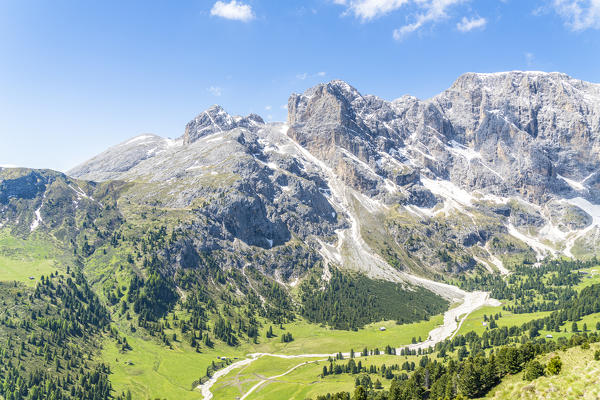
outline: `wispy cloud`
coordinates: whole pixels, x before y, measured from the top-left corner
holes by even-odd
[[[347,7],[346,13],[352,14],[356,17],[364,21],[367,21],[387,14],[400,8],[404,5],[414,0],[334,0],[334,4],[342,5]]]
[[[213,95],[218,97],[222,95],[222,88],[217,86],[212,86],[207,89],[207,90]]]
[[[535,58],[534,54],[530,52],[528,52],[524,53],[524,54],[527,66],[529,67],[532,66],[535,59]]]
[[[283,110],[287,110],[288,109],[288,105],[286,104],[284,104],[279,107]]]
[[[212,16],[216,16],[221,17],[226,19],[242,21],[247,22],[255,18],[254,14],[252,10],[251,6],[235,0],[231,0],[228,4],[222,1],[217,1],[213,6],[210,12]]]
[[[306,72],[302,73],[296,75],[296,78],[300,80],[304,80],[308,78],[321,77],[322,77],[326,76],[326,72],[321,71],[313,74],[310,74]]]
[[[415,21],[409,24],[407,24],[393,31],[393,36],[395,40],[403,40],[408,35],[420,29],[426,25],[431,23],[435,23],[448,18],[448,11],[451,7],[469,0],[413,0],[414,4],[419,7],[422,11],[416,15]]]
[[[574,31],[581,31],[589,29],[600,29],[600,0],[551,0],[550,5],[554,12],[558,15],[565,21],[565,25],[570,29]]]
[[[269,111],[273,108],[272,107],[271,105],[267,105],[266,107],[265,105],[265,110]]]
[[[471,0],[332,0],[336,4],[346,7],[345,15],[353,15],[363,22],[367,22],[379,17],[386,15],[403,8],[412,10],[417,9],[416,14],[412,17],[412,21],[394,30],[393,35],[394,39],[399,40],[429,24],[435,23],[448,17],[448,10],[452,7],[458,4],[467,2]],[[481,24],[471,27],[465,24],[465,28],[473,29],[485,25],[485,19],[479,18],[470,22]]]
[[[471,18],[463,17],[460,22],[457,23],[457,29],[462,32],[469,32],[475,29],[483,28],[487,25],[487,20],[482,17],[477,18],[475,17]]]

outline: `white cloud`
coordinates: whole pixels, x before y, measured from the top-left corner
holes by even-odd
[[[553,0],[550,5],[558,15],[565,21],[565,25],[574,31],[582,31],[588,29],[600,29],[600,0]]]
[[[267,105],[266,107],[265,105],[265,110],[269,111],[270,109],[271,111],[272,107],[271,105]]]
[[[342,5],[347,7],[346,13],[352,13],[356,17],[364,21],[367,21],[387,14],[400,8],[404,5],[413,1],[418,2],[422,0],[334,0],[334,4]]]
[[[288,109],[288,105],[286,104],[284,104],[279,107],[283,110],[287,110]]]
[[[476,17],[471,18],[463,17],[461,21],[457,23],[457,29],[462,32],[469,32],[474,29],[483,28],[487,24],[487,20],[483,17],[475,18]]]
[[[296,79],[302,80],[306,80],[308,78],[321,78],[326,76],[326,72],[325,72],[319,71],[321,72],[311,73],[306,73],[308,72],[301,73],[296,75]]]
[[[471,0],[332,0],[334,4],[340,5],[346,7],[345,15],[352,14],[363,22],[366,22],[403,8],[418,10],[412,21],[394,30],[393,35],[394,39],[401,40],[410,34],[421,29],[428,24],[435,23],[441,20],[448,18],[448,11],[452,6],[470,1]],[[468,30],[483,27],[487,21],[483,18],[466,20],[466,23],[459,23],[460,27],[463,27]]]
[[[222,95],[222,88],[217,86],[212,86],[208,88],[208,91],[213,95],[218,97]]]
[[[211,15],[220,17],[232,20],[236,20],[246,22],[251,20],[255,18],[254,14],[252,10],[251,6],[235,0],[231,0],[228,4],[222,1],[217,1],[213,6],[211,10]]]
[[[418,30],[429,23],[434,23],[447,18],[448,16],[448,9],[456,5],[469,0],[412,0],[415,5],[422,9],[422,13],[418,13],[414,22],[403,26],[393,31],[393,36],[395,40],[402,40],[409,34]]]
[[[533,63],[535,59],[535,57],[533,53],[528,52],[524,53],[524,54],[526,61],[527,66],[531,66]]]

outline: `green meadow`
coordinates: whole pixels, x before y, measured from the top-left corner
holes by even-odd
[[[27,240],[19,238],[12,235],[6,230],[0,230],[0,281],[17,281],[33,287],[42,275],[48,275],[58,270],[61,263],[65,261],[62,251],[56,248],[50,240],[41,237],[34,233]]]
[[[443,315],[438,315],[429,320],[410,324],[398,325],[393,321],[389,321],[368,325],[356,332],[335,330],[309,323],[303,320],[283,325],[283,330],[273,325],[274,338],[264,339],[269,325],[265,324],[259,344],[243,343],[235,348],[216,343],[213,349],[204,349],[199,354],[186,343],[174,342],[171,350],[155,339],[131,334],[125,335],[132,350],[122,353],[112,339],[105,342],[101,358],[111,366],[111,381],[117,393],[128,390],[137,398],[197,399],[202,397],[198,391],[192,390],[191,383],[205,375],[208,366],[218,361],[218,357],[245,358],[247,354],[259,352],[293,355],[302,354],[328,354],[336,352],[349,352],[352,348],[358,353],[365,347],[372,349],[379,348],[382,352],[387,344],[395,347],[411,343],[413,337],[427,338],[428,332],[443,321]],[[273,376],[283,373],[288,369],[309,359],[288,359],[269,357],[255,361],[244,370],[243,374],[257,374],[263,376]],[[225,383],[221,384],[221,379],[213,388],[218,388],[225,393],[224,398],[236,391],[238,386]],[[295,341],[281,344],[280,337],[283,332],[291,332]],[[241,381],[250,380],[240,384],[243,389],[248,388],[261,379],[244,377]],[[385,327],[386,331],[381,331],[379,327]],[[325,393],[328,386],[323,386]],[[317,374],[321,372],[321,365]]]

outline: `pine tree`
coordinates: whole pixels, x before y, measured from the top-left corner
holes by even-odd
[[[496,363],[495,357],[492,353],[488,362],[483,369],[481,379],[483,387],[487,390],[492,387],[497,383],[498,379],[498,371]]]
[[[361,386],[357,386],[354,392],[353,400],[367,400],[368,398],[368,393],[365,388]]]
[[[540,362],[536,360],[531,360],[533,361],[528,362],[525,368],[523,375],[523,380],[531,381],[536,379],[544,375],[544,366]]]
[[[549,374],[553,375],[557,375],[561,372],[562,366],[562,361],[558,355],[553,357],[552,357],[547,367]]]
[[[470,398],[477,397],[481,387],[481,377],[479,371],[476,369],[471,361],[467,361],[464,366],[462,370],[458,376],[457,388],[459,392],[466,396]]]

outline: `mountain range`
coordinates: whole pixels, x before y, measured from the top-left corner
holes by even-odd
[[[75,241],[77,213],[83,208],[88,219],[111,203],[116,216],[107,223],[107,231],[146,212],[186,233],[163,252],[171,271],[196,265],[202,253],[218,253],[221,268],[243,268],[249,258],[256,260],[262,273],[291,288],[318,263],[325,281],[330,275],[330,265],[374,278],[423,285],[416,275],[441,281],[463,270],[481,269],[506,274],[516,263],[536,263],[545,257],[560,254],[582,257],[596,255],[600,214],[600,86],[557,73],[515,71],[489,74],[465,73],[449,89],[425,101],[407,95],[390,102],[372,95],[363,95],[344,81],[330,81],[289,97],[287,123],[266,123],[259,115],[232,116],[219,106],[208,108],[188,123],[179,139],[169,139],[150,134],[139,135],[113,147],[65,173],[4,168],[0,182],[0,223],[26,234],[45,229]]]

